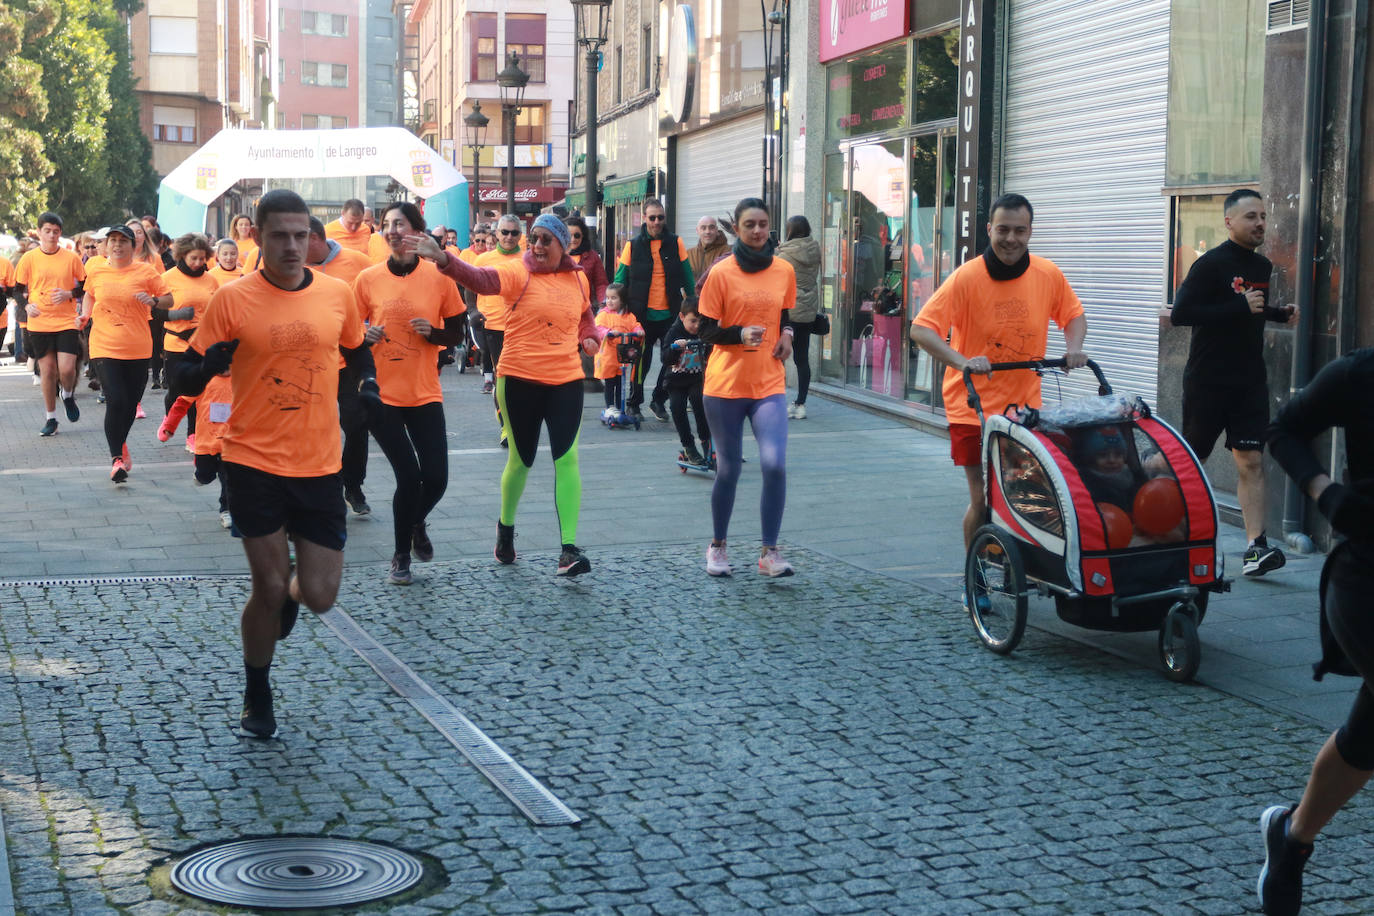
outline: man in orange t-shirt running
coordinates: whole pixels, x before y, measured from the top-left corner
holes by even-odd
[[[260,198],[252,230],[262,253],[260,270],[215,291],[178,369],[179,382],[185,394],[199,394],[211,378],[229,369],[232,395],[222,455],[234,528],[241,535],[252,577],[251,592],[241,614],[241,630],[246,683],[240,726],[245,735],[267,739],[277,732],[268,673],[278,639],[285,638],[294,624],[300,602],[319,614],[333,606],[341,576],[346,529],[340,474],[340,438],[337,402],[338,354],[359,367],[361,397],[379,411],[380,396],[356,303],[349,285],[306,267],[311,217],[304,201],[292,191],[277,188]],[[296,569],[291,567],[288,537],[296,544]]]
[[[23,254],[15,270],[16,299],[27,318],[27,350],[37,361],[46,416],[40,435],[48,438],[57,432],[56,402],[60,392],[68,421],[77,422],[80,413],[74,397],[78,362],[81,346],[77,317],[78,306],[84,293],[85,269],[77,253],[60,245],[63,227],[60,215],[46,211],[39,219],[39,246]]]
[[[1032,372],[1005,372],[993,377],[990,364],[1044,358],[1050,319],[1060,327],[1066,340],[1065,358],[1070,369],[1085,366],[1087,358],[1082,349],[1087,327],[1083,307],[1060,270],[1050,261],[1028,253],[1034,211],[1028,199],[1018,194],[1006,194],[993,202],[987,227],[990,243],[983,255],[960,266],[935,292],[913,320],[910,338],[946,366],[943,393],[954,463],[965,470],[971,500],[962,523],[966,548],[986,515],[981,449],[981,428],[976,413],[968,406],[962,370],[988,377],[976,385],[985,415],[1002,412],[1011,404],[1040,406],[1040,380]]]
[[[387,245],[374,231],[374,222],[371,212],[360,199],[350,199],[344,203],[340,217],[325,226],[327,238],[336,241],[344,247],[358,251],[368,256],[372,263],[376,263],[387,259],[389,251]]]

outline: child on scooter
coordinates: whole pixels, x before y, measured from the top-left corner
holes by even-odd
[[[704,370],[710,347],[699,339],[700,315],[698,311],[698,300],[694,297],[685,297],[678,317],[665,336],[661,347],[662,363],[667,368],[666,385],[669,392],[670,412],[682,445],[679,460],[692,465],[705,466],[711,457],[710,433],[702,400]],[[701,452],[697,450],[686,411],[689,401],[696,418],[697,436],[701,443]]]
[[[596,316],[595,322],[602,340],[601,348],[596,355],[594,365],[594,375],[604,382],[605,409],[602,415],[603,421],[612,421],[620,418],[621,389],[622,385],[621,370],[617,354],[618,338],[609,337],[609,332],[634,333],[643,335],[643,328],[633,314],[628,311],[625,299],[625,286],[615,282],[606,288],[604,304]]]

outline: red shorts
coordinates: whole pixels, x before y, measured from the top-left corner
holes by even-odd
[[[981,445],[982,431],[980,426],[973,424],[964,424],[952,423],[948,426],[951,444],[950,451],[955,467],[977,467],[981,465]]]

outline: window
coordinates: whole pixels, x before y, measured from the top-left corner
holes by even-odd
[[[196,143],[196,112],[192,109],[158,106],[153,106],[153,140],[167,142]]]
[[[301,66],[301,83],[307,85],[315,85],[347,88],[348,84],[348,66],[344,64],[304,61]]]
[[[339,129],[348,127],[348,118],[340,116],[303,114],[301,125],[303,129]]]
[[[640,43],[640,90],[646,90],[651,89],[655,58],[652,37],[652,27],[646,24],[642,29]]]
[[[545,17],[540,14],[512,14],[506,14],[506,58],[512,51],[519,56],[521,66],[530,76],[530,82],[539,83],[545,82]]]
[[[150,54],[193,55],[197,54],[197,19],[190,17],[150,16]]]
[[[524,105],[516,117],[514,143],[521,145],[543,145],[545,141],[545,128],[546,118],[545,109],[541,106]]]
[[[471,81],[494,82],[499,68],[497,50],[497,17],[495,13],[469,13],[468,18],[468,29],[471,40],[470,56],[471,60]]]
[[[389,38],[393,37],[394,31],[394,20],[390,17],[374,17],[374,25],[372,31],[372,37],[383,38]]]
[[[304,11],[301,15],[301,32],[305,34],[344,37],[348,36],[348,15],[309,11]]]
[[[373,77],[375,81],[391,83],[394,78],[394,70],[392,66],[388,64],[374,64],[374,72]]]
[[[1173,303],[1175,293],[1195,261],[1209,249],[1226,240],[1227,235],[1223,219],[1224,194],[1173,198],[1172,241],[1172,255],[1169,266],[1171,274],[1167,286],[1167,301]]]
[[[622,103],[624,97],[623,90],[624,58],[623,49],[619,44],[614,51],[614,100],[616,104]]]

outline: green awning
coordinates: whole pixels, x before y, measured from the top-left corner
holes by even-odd
[[[626,178],[605,181],[602,192],[602,200],[603,206],[608,207],[644,200],[649,195],[650,179],[654,173],[648,172],[643,174]]]
[[[570,209],[582,209],[585,202],[585,192],[569,190],[566,195],[564,201],[564,205]]]

